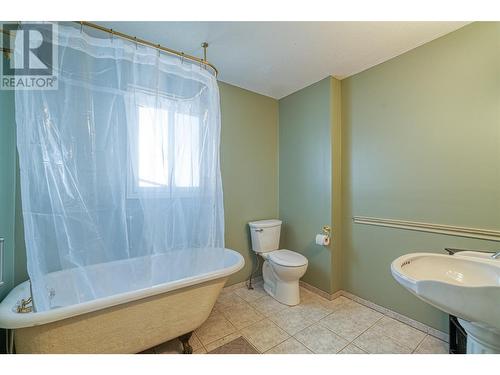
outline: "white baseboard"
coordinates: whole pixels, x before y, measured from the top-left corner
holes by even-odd
[[[328,300],[332,300],[340,296],[344,296],[381,313],[392,318],[408,325],[446,342],[449,342],[449,336],[448,334],[406,316],[357,296],[344,290],[340,290],[332,294],[323,291],[301,280],[300,285],[306,289]]]
[[[445,333],[420,322],[410,318],[404,315],[364,299],[346,291],[342,290],[342,295],[372,309],[377,311],[389,317],[399,321],[428,334],[446,342],[449,342],[449,335]]]
[[[314,293],[325,299],[330,300],[332,300],[342,295],[342,291],[340,290],[332,294],[326,292],[301,280],[300,279],[299,284],[299,285],[305,289]]]

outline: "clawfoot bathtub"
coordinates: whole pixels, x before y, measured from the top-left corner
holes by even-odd
[[[19,300],[30,298],[29,282],[24,282],[13,289],[0,305],[0,327],[7,329],[17,353],[137,353],[179,336],[186,338],[207,319],[223,286],[229,276],[242,268],[244,264],[242,256],[233,250],[221,249],[222,259],[217,267],[204,269],[204,256],[213,257],[210,253],[210,249],[193,249],[191,256],[187,256],[183,262],[174,261],[164,254],[127,261],[144,262],[160,269],[173,267],[177,270],[166,270],[163,282],[145,288],[128,291],[121,290],[115,294],[105,293],[104,297],[80,303],[68,304],[68,295],[79,294],[71,290],[70,282],[72,269],[49,274],[52,284],[56,286],[56,291],[66,303],[59,307],[54,306],[50,311],[18,313]],[[128,270],[122,261],[94,265],[99,274],[106,275],[121,269]]]

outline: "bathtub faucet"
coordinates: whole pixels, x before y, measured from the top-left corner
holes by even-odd
[[[27,298],[29,299],[22,299],[18,305],[17,308],[17,313],[27,313],[32,312],[32,306],[28,306],[32,303],[32,297]]]

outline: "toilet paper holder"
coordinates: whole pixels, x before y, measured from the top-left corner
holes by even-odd
[[[324,246],[328,246],[330,245],[331,235],[331,230],[330,226],[326,225],[325,224],[322,228],[322,234],[317,234],[315,239],[315,243],[318,245]]]

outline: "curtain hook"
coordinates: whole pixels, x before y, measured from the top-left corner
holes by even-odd
[[[159,44],[157,45],[158,53],[158,59],[160,57],[161,47],[161,45]]]
[[[136,49],[136,51],[138,47],[137,38],[135,35],[134,38]]]
[[[114,37],[113,29],[110,29],[110,37],[111,43],[113,43]]]
[[[180,55],[181,60],[181,64],[185,63],[184,62],[184,52],[182,52],[180,53],[181,57]]]
[[[83,33],[83,21],[80,21],[80,27],[81,25],[80,29],[80,33]]]

